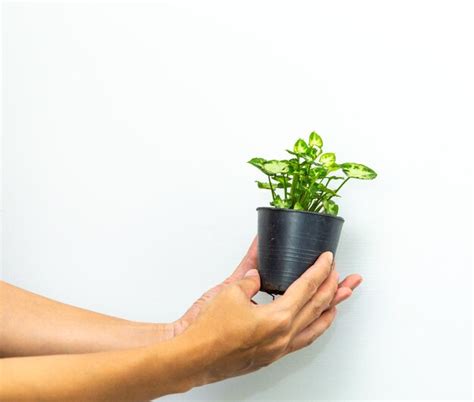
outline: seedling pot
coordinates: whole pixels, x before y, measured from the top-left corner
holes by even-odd
[[[258,268],[261,280],[261,290],[273,294],[283,294],[289,286],[309,268],[324,251],[332,251],[335,255],[344,221],[341,217],[320,213],[279,208],[267,207],[258,207],[257,211],[258,215]]]

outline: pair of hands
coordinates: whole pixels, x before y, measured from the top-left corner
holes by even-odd
[[[174,337],[184,333],[201,339],[209,338],[208,369],[199,381],[197,385],[218,381],[230,377],[249,373],[269,364],[285,355],[309,345],[316,339],[330,326],[336,315],[336,305],[350,297],[353,291],[362,281],[361,275],[350,275],[340,283],[331,252],[323,253],[313,265],[279,297],[269,304],[257,305],[251,299],[260,289],[260,279],[257,269],[257,238],[255,238],[243,260],[228,278],[202,295],[186,312],[181,318],[171,324]]]
[[[257,240],[255,239],[243,260],[229,278],[201,296],[181,318],[170,324],[142,323],[119,319],[56,302],[0,281],[0,319],[1,323],[0,354],[12,358],[0,360],[0,400],[146,400],[173,393],[186,391],[196,386],[255,371],[287,354],[310,344],[329,327],[334,318],[336,304],[349,297],[362,278],[352,274],[339,284],[331,253],[324,253],[284,294],[268,304],[254,304],[251,299],[260,289],[260,280],[257,269]],[[49,380],[54,372],[54,381]]]

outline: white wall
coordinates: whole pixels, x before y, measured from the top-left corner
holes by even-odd
[[[245,162],[252,156],[281,157],[296,138],[316,129],[341,159],[368,163],[380,173],[376,182],[354,182],[345,189],[341,212],[346,221],[337,259],[341,273],[361,272],[366,281],[351,301],[341,307],[337,322],[316,344],[257,373],[204,387],[165,400],[358,399],[469,399],[471,369],[472,167],[469,141],[473,134],[472,2],[367,1],[307,2],[190,2],[172,0],[131,5],[98,4],[56,5],[5,3],[4,14],[3,278],[9,282],[65,302],[131,319],[164,321],[176,319],[203,291],[225,277],[238,262],[256,230],[256,206],[265,205],[269,197],[254,186],[259,173]]]

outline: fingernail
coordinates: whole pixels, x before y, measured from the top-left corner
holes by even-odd
[[[251,269],[245,273],[244,277],[258,276],[256,275],[258,275],[258,271],[255,269]]]
[[[333,263],[334,257],[332,252],[331,251],[327,251],[327,256],[329,264],[332,265]]]

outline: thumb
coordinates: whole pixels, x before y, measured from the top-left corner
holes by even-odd
[[[251,269],[246,272],[244,276],[241,280],[237,281],[238,286],[239,286],[250,299],[259,291],[260,287],[260,278],[257,269]]]

